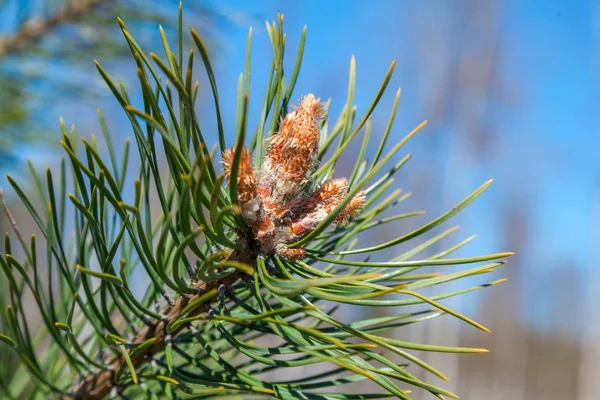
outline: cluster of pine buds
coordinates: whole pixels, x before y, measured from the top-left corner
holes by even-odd
[[[279,132],[270,138],[262,169],[258,172],[252,162],[252,157],[244,146],[242,150],[237,179],[238,199],[243,219],[252,230],[261,252],[265,254],[276,253],[290,259],[297,259],[304,256],[306,250],[299,248],[289,248],[285,245],[294,242],[312,230],[327,217],[330,212],[343,201],[348,192],[348,181],[344,178],[333,179],[325,182],[310,193],[306,193],[307,186],[311,184],[308,175],[317,165],[317,157],[320,134],[318,123],[323,114],[322,103],[310,93],[301,99],[299,106],[287,114],[281,122]],[[366,197],[364,192],[359,192],[332,223],[339,225],[347,223],[350,217],[355,217],[364,205]],[[225,151],[222,156],[225,174],[228,182],[235,153],[235,147]]]

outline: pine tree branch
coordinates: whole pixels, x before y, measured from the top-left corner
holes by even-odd
[[[425,381],[405,370],[412,364],[446,381],[444,373],[411,352],[484,353],[485,349],[437,345],[396,339],[395,329],[448,314],[486,332],[486,327],[437,302],[502,283],[503,279],[429,295],[428,289],[496,270],[512,252],[456,258],[447,257],[472,241],[474,235],[423,259],[415,258],[438,247],[457,227],[423,239],[481,195],[492,181],[486,182],[446,212],[388,241],[355,247],[367,229],[421,212],[380,217],[408,198],[400,189],[388,194],[396,173],[410,158],[409,154],[390,167],[401,148],[426,124],[426,120],[383,153],[400,98],[399,89],[374,161],[367,161],[372,115],[389,83],[396,63],[394,59],[369,107],[361,118],[354,105],[356,65],[351,57],[347,100],[335,124],[325,104],[309,93],[292,112],[287,112],[302,58],[305,30],[291,77],[283,73],[284,46],[283,15],[265,26],[274,52],[260,120],[250,146],[247,142],[252,29],[248,36],[245,70],[238,80],[235,145],[227,150],[215,77],[205,46],[195,31],[191,32],[211,85],[219,130],[223,169],[218,173],[214,150],[209,152],[194,109],[199,84],[193,84],[194,49],[184,64],[182,2],[179,6],[177,49],[169,45],[164,29],[159,29],[167,60],[152,53],[148,57],[119,20],[136,64],[144,102],[144,111],[132,107],[125,86],[119,86],[98,63],[98,71],[129,117],[141,160],[147,160],[133,186],[133,204],[123,204],[125,178],[129,169],[129,144],[126,140],[120,168],[102,113],[98,116],[110,155],[110,168],[93,142],[83,140],[86,156],[75,149],[75,132],[69,134],[62,123],[63,145],[72,166],[74,194],[68,194],[66,160],[61,161],[60,175],[47,170],[45,187],[34,169],[30,175],[42,204],[49,205],[43,215],[11,176],[9,182],[46,238],[47,282],[39,274],[35,234],[28,244],[10,219],[19,243],[11,246],[14,236],[6,235],[0,261],[0,285],[8,288],[0,296],[0,344],[15,352],[21,362],[19,369],[0,368],[0,381],[9,382],[6,392],[10,398],[58,397],[65,400],[98,400],[109,397],[164,398],[176,396],[174,390],[201,397],[212,396],[215,389],[220,397],[266,395],[280,399],[329,397],[333,388],[341,399],[390,397],[411,400],[405,384],[445,399],[458,396]],[[151,313],[131,295],[132,266],[143,264],[156,288],[168,288],[182,297],[161,297],[168,305]],[[203,260],[199,270],[212,276],[223,268],[234,267],[240,271],[214,282],[185,283],[180,266],[192,253]],[[346,323],[332,314],[339,305],[389,308],[394,315],[389,318],[368,317]],[[348,147],[361,131],[365,134],[350,178],[329,179]],[[339,385],[365,380],[377,385],[379,393],[340,393]],[[46,329],[34,334],[28,326],[30,308],[26,302],[32,294]],[[74,205],[76,246],[64,240],[68,199]],[[369,259],[418,237],[423,241],[384,262]],[[168,184],[162,179],[154,133],[160,134],[168,167]],[[424,267],[470,264],[474,266],[446,273],[410,273]],[[220,303],[222,313],[213,315],[210,304],[235,286],[234,304]],[[289,369],[313,365],[300,381],[276,379]],[[178,355],[193,363],[173,367],[171,339]],[[124,252],[118,275],[109,267],[120,248]],[[254,272],[261,274],[256,286],[239,284]],[[160,204],[159,211],[152,208],[153,179]],[[268,343],[247,346],[246,341],[268,336]],[[14,258],[12,248],[23,247],[24,261]],[[312,304],[318,300],[335,306],[320,311]],[[98,260],[101,270],[88,269],[89,260]],[[195,239],[203,232],[207,242],[199,248]],[[369,253],[364,262],[349,256]],[[104,341],[87,334],[108,333]],[[247,361],[230,364],[241,353]],[[210,383],[197,377],[208,371]],[[136,225],[132,227],[126,215],[134,216]],[[125,339],[120,336],[122,331],[134,332]],[[78,282],[72,266],[77,259]],[[202,325],[207,335],[195,335]],[[124,317],[115,327],[114,315]],[[103,357],[100,363],[88,353]],[[191,321],[211,319],[198,325]],[[81,297],[71,291],[82,289]]]
[[[151,360],[153,355],[165,349],[167,336],[166,327],[171,321],[180,317],[182,311],[188,304],[207,292],[222,285],[229,287],[236,283],[244,274],[237,271],[221,280],[207,283],[199,281],[194,288],[198,290],[198,295],[182,295],[172,304],[159,312],[167,317],[162,320],[155,320],[150,326],[139,332],[132,343],[139,344],[153,338],[155,343],[131,361],[136,369]],[[107,396],[115,385],[115,373],[126,364],[122,356],[117,356],[109,363],[111,367],[107,370],[97,372],[72,390],[72,396],[63,398],[65,400],[99,400]],[[228,258],[228,260],[241,262],[256,266],[256,254],[248,249],[235,250]],[[194,316],[201,313],[207,303],[203,303],[188,313],[186,317]],[[168,334],[173,337],[179,333],[186,326],[182,325]]]
[[[0,39],[0,57],[19,50],[23,48],[30,43],[39,40],[46,34],[56,27],[60,25],[77,19],[88,13],[98,6],[106,3],[113,2],[113,0],[83,0],[76,2],[69,1],[59,9],[55,14],[47,18],[36,17],[26,21],[14,35]]]

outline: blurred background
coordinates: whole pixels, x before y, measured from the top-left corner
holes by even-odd
[[[414,195],[401,206],[408,211],[426,209],[428,214],[413,222],[402,222],[379,233],[378,242],[397,236],[447,210],[492,176],[496,180],[489,190],[450,223],[460,225],[460,240],[474,233],[479,237],[458,256],[500,251],[517,252],[495,278],[508,277],[508,283],[444,303],[488,326],[494,334],[485,334],[447,317],[396,332],[398,336],[412,341],[489,348],[489,355],[430,354],[423,356],[451,378],[444,387],[467,399],[599,399],[600,387],[600,272],[599,252],[600,192],[598,172],[600,37],[600,2],[595,0],[400,1],[304,1],[300,2],[184,1],[184,25],[196,29],[208,40],[228,133],[233,131],[237,77],[243,70],[248,27],[253,26],[250,124],[258,120],[272,55],[263,21],[275,19],[278,11],[284,12],[289,62],[295,53],[303,26],[307,24],[307,40],[301,72],[296,88],[297,97],[310,92],[331,101],[331,115],[338,115],[346,99],[349,59],[354,53],[357,63],[356,103],[360,114],[367,108],[393,58],[399,62],[389,87],[373,117],[373,153],[386,123],[397,86],[402,88],[402,101],[390,142],[401,137],[425,118],[429,125],[406,148],[414,157],[397,177],[398,186]],[[97,59],[115,80],[121,80],[133,98],[138,95],[134,65],[115,18],[123,17],[131,32],[147,51],[162,52],[157,25],[162,24],[169,38],[174,41],[178,0],[0,0],[0,170],[24,181],[28,174],[28,158],[39,172],[56,165],[61,155],[59,117],[76,126],[79,135],[100,134],[95,108],[101,108],[118,149],[131,132],[124,113],[97,73],[92,60]],[[210,95],[204,75],[200,74],[200,112],[204,132],[216,132]],[[10,189],[5,194],[24,233],[34,231]],[[10,230],[3,213],[0,217],[1,230]],[[353,166],[352,147],[346,159],[348,170]],[[10,187],[3,176],[0,187]]]

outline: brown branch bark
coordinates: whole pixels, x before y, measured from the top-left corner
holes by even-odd
[[[77,2],[67,1],[65,5],[59,8],[56,13],[48,18],[34,18],[24,23],[17,33],[11,36],[4,38],[0,37],[0,57],[21,49],[30,43],[40,39],[47,33],[57,26],[76,19],[88,13],[101,4],[111,2],[114,0],[81,0]]]
[[[152,338],[156,339],[155,343],[144,352],[132,360],[134,367],[137,368],[149,361],[153,355],[165,349],[166,344],[165,340],[167,335],[166,328],[169,322],[179,317],[183,308],[192,301],[199,297],[203,293],[224,284],[227,288],[241,279],[242,273],[236,272],[219,281],[207,283],[199,282],[195,286],[201,294],[195,295],[182,295],[171,306],[161,310],[161,314],[167,317],[162,321],[157,320],[150,326],[139,332],[132,343],[139,344]],[[66,397],[65,400],[99,400],[107,396],[115,385],[114,379],[116,371],[125,364],[122,356],[117,356],[110,363],[111,368],[94,374],[81,384],[72,390],[72,396]],[[250,250],[235,250],[227,259],[243,262],[255,266],[255,256]],[[204,303],[185,315],[192,316],[200,314],[203,310]],[[175,336],[185,327],[183,325],[170,333],[171,337]]]

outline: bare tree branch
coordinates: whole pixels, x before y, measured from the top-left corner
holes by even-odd
[[[108,3],[113,2],[113,0],[81,0],[79,1],[68,1],[51,16],[47,18],[36,17],[26,21],[14,35],[5,37],[0,37],[0,57],[20,50],[27,45],[40,39],[46,34],[58,26],[77,19],[88,13],[98,6]]]

